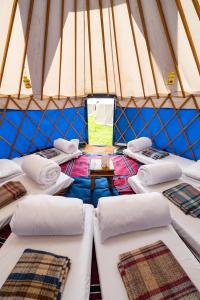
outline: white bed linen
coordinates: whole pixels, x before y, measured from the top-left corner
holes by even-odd
[[[74,153],[70,154],[68,154],[60,150],[59,149],[60,153],[60,154],[50,159],[51,160],[59,164],[59,165],[64,163],[72,159],[77,158],[83,153],[79,150]],[[24,157],[17,157],[13,159],[17,164],[21,166],[23,158]]]
[[[197,256],[200,260],[200,220],[199,218],[195,218],[182,212],[180,208],[179,208],[174,204],[170,201],[169,202],[170,209],[172,220],[172,224],[173,226],[181,237],[187,242],[196,253]],[[161,192],[172,187],[181,183],[183,182],[180,180],[173,181],[146,187],[143,186],[140,181],[136,175],[129,178],[128,182],[132,189],[137,193]]]
[[[189,159],[178,156],[170,153],[169,156],[166,157],[161,159],[155,160],[142,154],[140,150],[140,152],[133,152],[128,149],[124,149],[126,150],[123,150],[123,154],[129,157],[137,160],[145,164],[157,163],[166,162],[173,162],[178,164],[181,168],[183,170],[194,163],[194,161]]]
[[[93,234],[93,206],[89,205],[85,205],[85,229],[83,235],[76,236],[72,236],[30,237],[19,237],[12,233],[1,249],[0,254],[0,287],[2,286],[23,252],[27,248],[52,252],[59,255],[68,256],[71,260],[71,266],[63,294],[62,299],[71,300],[89,300],[91,266]]]
[[[158,228],[130,233],[116,237],[111,238],[107,240],[102,244],[101,241],[98,221],[96,217],[94,219],[94,237],[98,268],[100,278],[102,298],[104,300],[109,300],[113,299],[118,300],[129,300],[122,280],[117,267],[117,264],[119,260],[119,254],[123,253],[127,251],[153,243],[159,240],[161,240],[167,245],[193,282],[200,291],[200,265],[199,263],[174,230],[172,226],[162,228]]]
[[[45,189],[41,189],[41,188],[38,184],[34,182],[28,177],[24,174],[16,177],[13,179],[16,181],[20,181],[25,187],[29,195],[30,194],[48,194],[52,195],[61,190],[68,187],[73,181],[73,179],[61,172],[60,176],[55,184]],[[21,198],[6,206],[0,209],[0,228],[1,228],[7,224],[8,224],[13,214],[15,208],[18,201],[23,200],[26,195]]]

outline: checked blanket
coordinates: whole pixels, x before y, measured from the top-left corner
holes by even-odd
[[[164,158],[169,155],[169,153],[161,150],[156,149],[152,147],[151,147],[149,148],[148,148],[142,151],[142,154],[155,160]]]
[[[32,299],[47,300],[60,299],[62,294],[67,277],[70,267],[70,259],[67,257],[60,256],[47,252],[29,249],[26,249],[19,260],[4,284],[0,290],[0,299]]]
[[[189,184],[185,183],[182,183],[167,190],[163,191],[163,195],[165,196],[172,202],[182,210],[185,214],[189,214],[194,217],[200,218],[200,191],[195,188]]]
[[[185,272],[176,260],[175,258],[166,245],[161,241],[157,241],[157,242],[120,255],[120,261],[118,264],[118,268],[126,289],[129,299],[130,300],[143,300],[150,299],[152,300],[165,299],[176,300],[174,299],[195,300],[200,299],[200,294]]]
[[[9,181],[1,186],[0,189],[0,208],[1,208],[11,203],[15,200],[25,195],[27,191],[26,190],[24,186],[18,181]]]
[[[58,150],[54,148],[50,148],[52,149],[45,149],[40,151],[36,153],[34,153],[48,159],[58,156],[61,152]]]

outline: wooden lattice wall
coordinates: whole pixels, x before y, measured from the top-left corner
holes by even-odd
[[[141,136],[149,136],[155,145],[170,152],[196,160],[200,158],[200,101],[198,96],[190,95],[187,97],[178,99],[169,95],[160,99],[156,99],[149,97],[143,100],[138,100],[134,98],[131,98],[125,101],[117,99],[114,126],[114,139],[115,143],[127,143],[128,141]]]

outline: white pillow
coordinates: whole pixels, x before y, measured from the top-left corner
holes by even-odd
[[[171,218],[167,199],[160,193],[155,192],[151,193],[139,194],[133,195],[129,195],[110,197],[99,198],[97,216],[98,218],[102,241],[103,241],[111,237],[126,233],[158,227],[167,226],[171,223]]]
[[[185,169],[183,170],[183,174],[189,177],[197,180],[200,181],[200,160],[199,160],[193,164]]]
[[[84,209],[82,200],[75,198],[68,198],[60,196],[42,195],[29,195],[18,203],[10,224],[12,230],[15,234],[20,235],[78,235],[84,233]]]
[[[22,174],[22,170],[20,166],[13,161],[8,159],[0,159],[0,182],[2,182],[6,180],[10,179],[18,175]]]

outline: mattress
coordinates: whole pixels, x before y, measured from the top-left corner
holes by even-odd
[[[185,168],[189,167],[190,165],[194,164],[194,161],[189,159],[178,156],[170,153],[169,156],[166,157],[161,159],[155,160],[142,154],[142,151],[136,152],[132,152],[131,150],[127,149],[126,148],[123,152],[123,154],[129,157],[139,161],[145,164],[157,163],[164,162],[172,162],[176,163],[180,166],[182,170]]]
[[[83,153],[79,150],[74,153],[70,154],[68,154],[60,150],[59,149],[60,153],[60,154],[50,159],[53,161],[59,164],[59,165],[64,163],[72,159],[77,158]],[[13,161],[14,161],[19,165],[21,166],[23,158],[24,157],[16,157],[18,158],[14,158]]]
[[[73,300],[89,300],[91,267],[93,234],[93,206],[89,205],[85,205],[85,229],[83,235],[75,236],[55,236],[23,237],[19,237],[12,233],[7,240],[1,249],[0,254],[0,287],[2,286],[21,255],[26,248],[30,248],[39,250],[48,251],[59,255],[68,256],[71,260],[71,266],[63,294],[62,299]]]
[[[189,215],[184,214],[179,208],[170,201],[169,202],[170,210],[172,218],[172,224],[175,229],[178,233],[193,250],[198,259],[200,260],[200,220],[199,218],[195,218]],[[137,175],[129,178],[128,181],[129,184],[136,193],[142,193],[155,192],[155,191],[159,192],[163,192],[163,191],[176,185],[182,183],[182,180],[177,180],[145,187],[142,185]]]
[[[29,195],[30,194],[48,194],[52,195],[61,190],[70,186],[73,181],[73,179],[61,172],[60,176],[55,184],[47,188],[42,188],[36,183],[31,180],[28,176],[24,174],[16,177],[13,179],[16,181],[20,181],[25,187]],[[0,209],[0,228],[1,228],[7,224],[8,224],[11,218],[15,208],[18,201],[20,201],[26,197],[26,195],[21,198],[6,206]]]
[[[102,243],[101,244],[99,225],[96,216],[94,219],[94,235],[96,254],[101,286],[102,299],[109,300],[113,299],[118,300],[128,300],[127,294],[117,267],[117,265],[119,258],[119,254],[123,253],[130,250],[150,244],[159,240],[162,240],[170,249],[193,282],[200,291],[200,264],[176,233],[172,226],[153,229],[131,233],[111,238]]]

